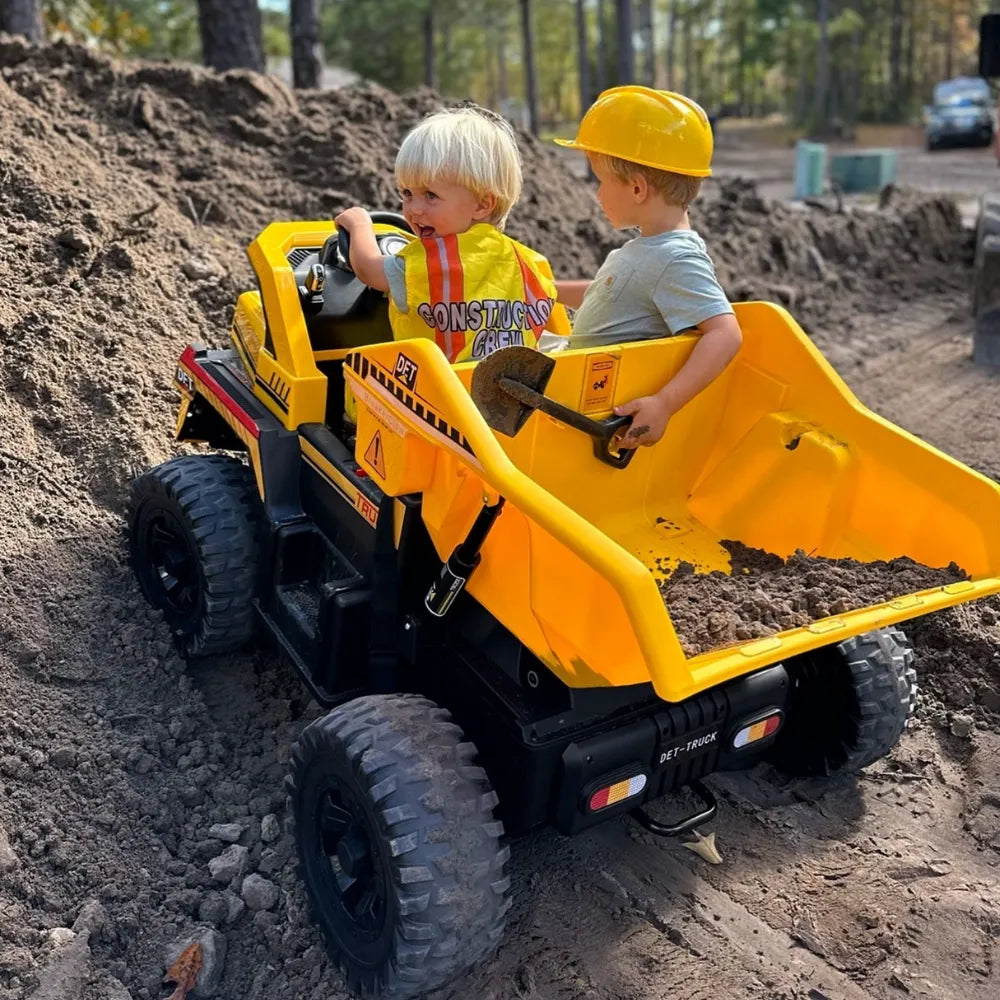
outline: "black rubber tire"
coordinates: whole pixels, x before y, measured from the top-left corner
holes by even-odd
[[[237,459],[220,455],[182,456],[155,467],[132,482],[127,511],[131,559],[139,584],[148,601],[163,612],[182,654],[190,658],[234,651],[252,638],[256,623],[251,602],[256,592],[263,512],[252,470]]]
[[[916,709],[918,687],[912,649],[901,629],[879,629],[789,661],[790,690],[785,723],[769,758],[781,771],[798,776],[833,775],[858,771],[889,753],[899,740]]]
[[[483,769],[473,764],[477,752],[445,710],[420,695],[366,695],[338,707],[305,728],[293,747],[286,786],[303,882],[332,958],[345,974],[350,990],[366,996],[412,999],[442,986],[491,953],[501,938],[509,905],[510,880],[504,872],[510,849],[499,845],[504,829],[492,812],[498,800]],[[346,847],[348,871],[340,856]]]

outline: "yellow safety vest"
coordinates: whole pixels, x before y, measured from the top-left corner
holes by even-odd
[[[408,311],[401,313],[390,295],[389,317],[395,339],[433,338],[451,363],[481,359],[500,348],[516,345],[535,347],[542,329],[567,336],[571,329],[566,309],[556,301],[556,291],[551,268],[544,256],[505,235],[491,225],[479,222],[463,233],[412,241],[398,254],[404,262]]]

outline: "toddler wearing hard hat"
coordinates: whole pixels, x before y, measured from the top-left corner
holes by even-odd
[[[592,281],[556,281],[559,301],[577,310],[567,348],[585,348],[698,332],[701,336],[683,367],[657,393],[618,405],[614,412],[634,417],[619,445],[630,448],[654,444],[662,437],[670,417],[714,380],[735,357],[743,338],[731,306],[718,281],[704,241],[690,226],[687,208],[697,195],[703,178],[711,174],[712,131],[702,107],[680,94],[637,86],[624,86],[605,91],[585,114],[574,141],[556,140],[559,144],[584,151],[599,182],[597,197],[610,223],[618,229],[638,227],[640,235],[610,253]]]

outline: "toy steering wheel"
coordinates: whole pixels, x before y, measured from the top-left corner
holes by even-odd
[[[348,271],[353,271],[350,265],[350,234],[347,229],[341,228],[332,236],[327,241],[322,254],[323,261],[332,263]],[[377,211],[369,213],[373,223],[392,225],[407,232],[412,233],[412,229],[402,214],[396,212],[382,211]],[[339,260],[329,261],[335,244]]]

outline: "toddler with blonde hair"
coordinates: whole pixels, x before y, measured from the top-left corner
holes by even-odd
[[[423,120],[406,135],[396,157],[395,171],[404,217],[416,238],[394,256],[382,256],[366,209],[354,206],[336,217],[335,224],[351,233],[350,265],[362,282],[388,294],[390,322],[395,340],[426,336],[435,340],[450,362],[478,360],[500,348],[515,345],[535,347],[543,329],[566,335],[569,329],[566,311],[556,303],[556,291],[549,262],[540,254],[507,236],[503,230],[510,212],[522,190],[521,160],[511,126],[497,115],[473,106],[440,111]]]

